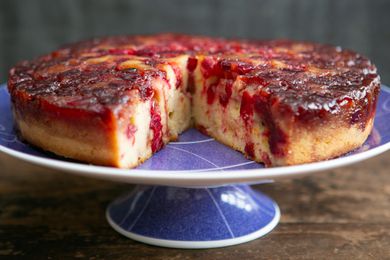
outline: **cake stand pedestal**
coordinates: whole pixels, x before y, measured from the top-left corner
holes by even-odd
[[[247,242],[263,236],[272,230],[280,220],[280,213],[278,205],[271,199],[262,193],[255,191],[248,185],[233,185],[210,188],[187,188],[160,186],[149,186],[139,185],[128,194],[117,199],[108,206],[106,216],[110,225],[122,235],[141,242],[158,246],[177,248],[212,248],[228,246]]]

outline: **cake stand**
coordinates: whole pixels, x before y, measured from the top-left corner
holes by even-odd
[[[335,159],[319,162],[295,166],[268,168],[247,159],[241,154],[192,129],[182,134],[177,142],[172,142],[139,167],[131,170],[89,165],[68,160],[40,150],[20,141],[14,132],[12,115],[10,109],[9,94],[3,84],[0,88],[0,151],[19,159],[43,166],[75,174],[114,181],[139,184],[127,194],[113,201],[107,208],[106,215],[109,224],[117,231],[127,237],[149,244],[166,247],[181,248],[211,248],[227,246],[246,242],[262,236],[271,231],[279,222],[280,212],[276,203],[265,195],[252,189],[249,185],[269,182],[282,178],[290,178],[351,164],[377,155],[390,149],[390,89],[383,85],[379,99],[374,128],[369,138],[361,148]]]

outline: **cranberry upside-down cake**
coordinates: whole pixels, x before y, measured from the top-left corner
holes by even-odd
[[[24,140],[47,151],[66,157],[90,163],[125,168],[135,167],[158,151],[185,130],[193,126],[205,134],[243,153],[248,157],[267,166],[293,165],[324,160],[341,155],[362,145],[372,129],[380,83],[375,66],[366,58],[354,52],[329,45],[284,40],[268,41],[231,40],[183,35],[162,34],[147,36],[118,36],[91,40],[69,45],[34,60],[21,62],[11,69],[8,84],[16,126]]]

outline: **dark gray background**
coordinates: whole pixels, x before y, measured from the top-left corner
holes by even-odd
[[[140,34],[162,32],[179,32],[230,37],[265,38],[289,38],[331,43],[356,50],[371,58],[378,67],[384,83],[390,84],[390,53],[388,49],[390,41],[390,20],[387,16],[390,9],[390,1],[382,0],[273,0],[260,1],[250,0],[220,0],[216,1],[198,0],[171,0],[163,1],[121,0],[117,1],[101,0],[47,0],[43,1],[25,0],[1,0],[0,5],[0,82],[6,82],[8,69],[19,60],[29,59],[52,50],[65,43],[102,35],[125,34]]]

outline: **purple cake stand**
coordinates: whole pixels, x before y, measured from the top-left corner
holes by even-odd
[[[374,128],[369,138],[361,148],[336,159],[314,163],[295,166],[268,168],[247,159],[241,154],[192,129],[182,134],[177,142],[172,142],[139,167],[131,170],[89,165],[72,161],[44,152],[18,140],[13,128],[13,120],[10,108],[9,94],[3,84],[0,88],[0,151],[28,162],[75,174],[115,181],[140,184],[129,193],[117,199],[108,206],[106,213],[109,224],[117,231],[125,236],[144,243],[166,247],[183,248],[210,248],[227,246],[246,242],[265,235],[277,225],[281,214],[276,203],[265,195],[250,188],[249,184],[258,184],[281,178],[288,178],[321,171],[354,163],[377,155],[390,149],[390,89],[383,86],[379,99]]]

